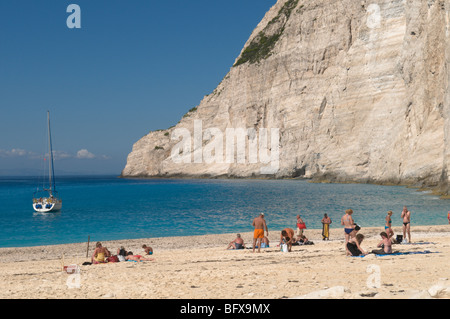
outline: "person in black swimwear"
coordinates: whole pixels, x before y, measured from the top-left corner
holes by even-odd
[[[367,252],[363,250],[361,246],[360,246],[365,237],[361,234],[358,234],[354,237],[350,238],[349,242],[347,244],[347,255],[354,256],[367,255]]]
[[[411,243],[410,225],[411,217],[411,213],[407,208],[405,205],[401,214],[401,218],[403,219],[403,239],[406,240],[406,234],[408,234],[408,242]]]

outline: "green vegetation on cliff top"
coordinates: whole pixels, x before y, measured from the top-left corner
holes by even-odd
[[[288,0],[279,11],[276,17],[273,18],[267,25],[252,41],[242,53],[240,58],[234,65],[234,67],[248,62],[251,64],[257,63],[269,57],[272,53],[273,48],[280,38],[284,31],[285,26],[291,14],[293,9],[295,9],[299,1],[300,0]],[[267,34],[268,29],[277,23],[281,24],[273,34],[269,35]]]

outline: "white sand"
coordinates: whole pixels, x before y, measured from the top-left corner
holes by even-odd
[[[281,230],[270,230],[271,248],[265,249],[259,254],[248,249],[237,251],[226,251],[226,246],[236,235],[232,234],[103,242],[114,254],[120,246],[137,253],[143,253],[142,244],[153,246],[155,262],[125,262],[110,264],[81,266],[81,272],[78,277],[61,271],[61,257],[63,253],[65,265],[86,262],[86,243],[65,245],[24,248],[0,248],[0,299],[13,298],[17,299],[40,298],[96,299],[109,298],[139,299],[143,298],[162,299],[269,299],[306,297],[335,298],[431,298],[429,289],[438,284],[443,288],[433,296],[450,297],[450,287],[446,293],[445,287],[450,286],[450,225],[412,227],[413,245],[394,245],[392,249],[403,252],[430,251],[434,253],[378,257],[371,255],[361,258],[345,257],[342,229],[331,229],[331,241],[322,242],[320,230],[305,230],[306,236],[316,244],[309,246],[294,246],[292,253],[282,253],[277,246]],[[362,228],[361,233],[367,236],[361,246],[366,250],[376,249],[381,228]],[[248,245],[251,241],[252,233],[244,233],[243,237]],[[401,234],[401,228],[394,227],[395,234]],[[90,255],[95,243],[91,243]]]

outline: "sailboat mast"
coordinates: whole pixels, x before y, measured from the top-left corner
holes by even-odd
[[[55,182],[53,177],[54,173],[53,156],[52,143],[51,136],[50,119],[49,110],[47,114],[48,130],[49,150],[49,181],[50,193],[52,194],[53,191],[55,191]]]

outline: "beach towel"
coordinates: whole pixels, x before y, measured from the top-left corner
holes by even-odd
[[[118,256],[114,256],[116,255],[109,257],[107,259],[108,262],[112,263],[119,262],[119,260]]]
[[[393,256],[406,255],[423,254],[427,254],[438,253],[440,252],[433,252],[426,250],[425,251],[409,252],[399,252],[397,251],[390,254],[376,254],[377,257]],[[362,255],[358,256],[349,256],[352,257],[356,257],[363,258],[368,255]]]
[[[331,225],[323,223],[323,228],[322,233],[323,239],[328,239],[329,237],[329,226]]]
[[[375,255],[380,257],[387,256],[392,256],[407,255],[420,254],[424,254],[439,253],[437,252],[433,252],[426,250],[425,251],[407,252],[394,252],[390,254],[379,255]]]
[[[414,243],[402,243],[402,245],[422,245],[433,244],[433,245],[437,243],[431,242],[416,242]]]

